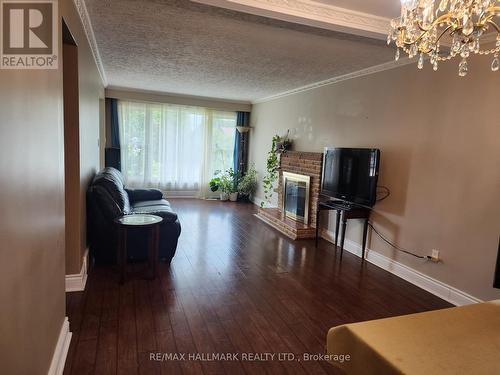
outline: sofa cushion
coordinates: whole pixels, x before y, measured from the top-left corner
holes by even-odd
[[[162,200],[143,201],[134,203],[131,208],[131,212],[137,214],[150,214],[159,216],[163,218],[164,222],[169,223],[177,221],[177,214],[172,210],[168,201],[161,199]]]
[[[132,208],[135,209],[142,207],[157,206],[166,206],[170,207],[170,203],[167,200],[163,199],[159,199],[155,200],[149,200],[137,202],[135,202],[132,204]]]

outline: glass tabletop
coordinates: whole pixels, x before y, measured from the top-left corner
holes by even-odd
[[[156,224],[161,222],[162,218],[159,216],[147,214],[133,214],[129,215],[125,215],[114,220],[121,225],[134,226],[139,226]]]

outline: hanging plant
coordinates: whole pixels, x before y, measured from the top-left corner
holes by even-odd
[[[260,203],[262,208],[266,203],[270,204],[274,191],[274,186],[279,174],[279,158],[278,154],[290,149],[292,142],[288,138],[289,131],[287,131],[287,134],[284,138],[278,135],[274,135],[272,139],[272,144],[271,149],[268,153],[267,164],[266,168],[267,172],[266,176],[263,179],[264,201]]]

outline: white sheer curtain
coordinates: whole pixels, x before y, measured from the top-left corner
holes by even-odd
[[[211,110],[207,108],[165,104],[119,101],[118,108],[120,131],[121,165],[126,184],[132,187],[153,187],[167,191],[171,195],[194,196],[202,197],[209,194],[208,183],[216,170],[225,170],[233,165],[234,134],[236,125],[236,113]]]

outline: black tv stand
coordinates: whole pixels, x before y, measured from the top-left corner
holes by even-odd
[[[335,247],[337,248],[339,228],[342,219],[342,227],[340,241],[341,258],[342,257],[345,238],[345,233],[347,225],[347,220],[352,219],[364,219],[362,247],[362,258],[364,261],[365,255],[366,244],[369,216],[372,209],[357,205],[355,203],[339,200],[327,200],[329,201],[319,202],[318,207],[316,221],[316,231],[315,244],[318,245],[321,211],[325,211],[336,210],[337,212],[336,218],[335,241]]]
[[[322,202],[320,202],[326,206],[327,206],[331,207],[335,209],[337,208],[342,209],[347,209],[352,207],[356,205],[355,204],[350,202],[339,200],[327,200],[329,201]]]

